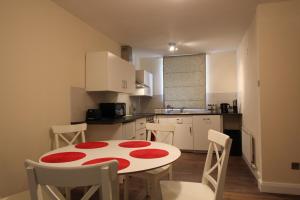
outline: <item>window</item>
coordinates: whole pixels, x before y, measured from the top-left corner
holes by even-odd
[[[163,63],[164,89],[164,106],[170,105],[171,106],[177,108],[183,107],[188,108],[205,108],[206,90],[206,58],[205,54],[198,54],[200,55],[177,56],[168,57],[164,57]]]

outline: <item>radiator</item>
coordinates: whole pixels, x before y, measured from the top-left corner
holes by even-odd
[[[254,139],[250,132],[243,128],[242,131],[242,150],[244,157],[251,166],[251,167],[255,167],[255,160],[254,143]]]

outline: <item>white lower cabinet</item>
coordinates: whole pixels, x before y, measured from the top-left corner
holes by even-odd
[[[171,124],[175,124],[176,129],[174,136],[174,146],[175,146],[183,150],[201,150],[205,151],[208,150],[208,130],[213,129],[221,132],[221,115],[195,115],[191,116],[169,115],[171,116],[164,115],[160,115],[156,118],[158,123]]]
[[[139,140],[146,140],[146,129],[144,128],[145,129],[136,130],[136,138],[134,139]]]
[[[135,127],[136,125],[134,120],[133,122],[123,123],[123,136],[125,136],[125,138],[129,140],[133,140],[136,139],[136,131]]]
[[[219,131],[221,131],[221,116],[219,115],[196,115],[198,116],[193,116],[193,121],[194,141],[194,150],[201,150],[205,151],[208,150],[208,144],[209,146],[208,137],[208,131],[209,129],[213,129]]]
[[[174,139],[173,144],[174,142],[174,146],[178,147],[179,149],[188,150],[192,150],[194,149],[193,144],[193,136],[192,121],[192,117],[190,116],[159,116],[159,123],[170,124],[174,124],[176,128],[175,127]]]

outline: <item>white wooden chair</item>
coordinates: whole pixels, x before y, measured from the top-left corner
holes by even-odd
[[[59,148],[60,146],[60,142],[61,140],[65,142],[67,145],[71,145],[75,143],[80,137],[81,141],[81,142],[85,142],[85,132],[87,128],[87,124],[85,123],[81,123],[83,124],[67,125],[56,125],[52,126],[52,130],[54,134],[55,146],[55,148]]]
[[[160,194],[159,182],[162,177],[168,175],[169,175],[169,179],[172,180],[172,164],[158,168],[141,173],[135,174],[132,175],[142,178],[145,178],[147,182],[147,194],[148,196],[150,192],[150,198],[156,200],[158,195],[159,194]],[[151,133],[152,131],[156,131],[158,132],[156,135],[157,142],[161,142],[174,145],[173,144],[175,128],[175,125],[171,124],[146,123],[147,139],[148,140],[152,139],[151,138]]]
[[[222,200],[226,173],[229,155],[230,150],[232,141],[228,136],[222,133],[218,132],[214,130],[209,130],[208,135],[208,140],[210,141],[209,148],[204,169],[202,179],[202,183],[187,182],[175,181],[162,181],[160,182],[163,200]],[[214,151],[216,156],[216,163],[212,166]],[[219,153],[218,146],[221,146],[222,152],[221,154]],[[216,170],[218,174],[214,174]]]
[[[88,200],[99,188],[99,198],[101,195],[103,200],[119,200],[118,178],[117,173],[118,166],[118,162],[114,160],[108,162],[95,165],[84,166],[76,167],[68,167],[70,168],[62,167],[51,167],[40,164],[30,160],[25,160],[25,166],[27,174],[31,199],[32,200],[38,200],[37,189],[39,184],[42,189],[51,199],[60,200],[67,200],[60,192],[57,187],[72,187],[91,186],[81,199],[82,200]]]

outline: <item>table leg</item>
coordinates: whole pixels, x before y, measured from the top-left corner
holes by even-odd
[[[129,195],[128,191],[129,177],[129,176],[124,175],[124,180],[123,178],[124,183],[123,181],[124,187],[124,197],[123,195],[124,199],[124,200],[128,200],[128,193]]]

